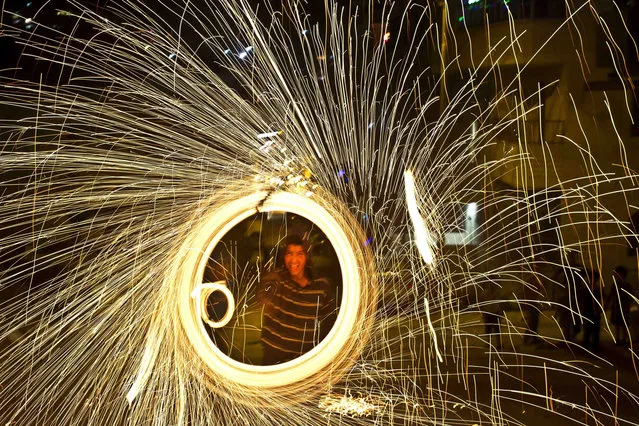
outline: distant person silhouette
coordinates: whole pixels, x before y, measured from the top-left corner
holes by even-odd
[[[598,271],[589,270],[587,273],[587,287],[582,284],[580,288],[581,290],[581,301],[580,305],[584,319],[584,323],[583,347],[595,353],[599,351],[600,324],[602,311],[600,306],[601,300],[601,292],[599,284],[600,275]]]
[[[622,266],[617,266],[613,273],[613,278],[614,286],[608,296],[606,305],[610,308],[611,316],[611,321],[614,325],[615,331],[615,340],[618,345],[625,345],[629,343],[629,336],[627,331],[630,317],[630,308],[633,300],[631,295],[632,291],[630,284],[627,281],[628,270]]]

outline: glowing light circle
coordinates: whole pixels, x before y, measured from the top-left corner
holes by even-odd
[[[179,314],[186,334],[194,349],[211,371],[227,380],[246,387],[263,388],[277,388],[299,382],[329,367],[333,360],[353,350],[354,345],[352,341],[363,326],[363,303],[371,305],[367,294],[371,294],[364,285],[361,274],[367,270],[361,246],[356,246],[353,230],[342,225],[321,205],[308,197],[288,192],[268,193],[261,191],[236,200],[205,214],[190,234],[191,238],[184,246],[184,257],[176,277],[179,287]],[[221,239],[235,226],[243,220],[256,213],[256,208],[258,212],[284,211],[299,215],[311,221],[323,231],[332,245],[338,258],[342,274],[342,298],[338,316],[330,332],[316,347],[298,358],[281,364],[266,366],[248,365],[232,359],[219,350],[208,337],[196,305],[190,301],[189,295],[202,283],[205,269],[210,255]]]
[[[235,383],[249,387],[266,388],[277,388],[301,381],[330,366],[333,360],[354,347],[352,340],[359,332],[362,325],[362,301],[370,302],[366,296],[369,292],[363,285],[361,273],[367,269],[363,262],[362,248],[354,245],[353,230],[344,228],[323,206],[307,197],[289,192],[280,192],[268,195],[264,190],[236,200],[212,211],[200,219],[199,224],[190,234],[191,238],[185,246],[184,257],[176,277],[181,289],[178,296],[180,301],[179,310],[181,323],[194,349],[211,371]],[[257,208],[258,212],[285,211],[305,217],[320,228],[335,249],[342,273],[342,298],[338,316],[330,332],[320,343],[307,353],[293,360],[277,365],[261,366],[244,364],[225,355],[209,339],[195,303],[190,302],[189,296],[197,286],[201,286],[207,262],[216,245],[234,226],[255,213]]]
[[[204,322],[214,328],[220,328],[226,326],[231,319],[235,310],[235,301],[233,295],[226,285],[226,281],[218,281],[213,283],[205,283],[195,288],[191,294],[191,298],[195,299],[195,303],[199,310],[201,318]],[[223,317],[218,321],[212,321],[208,315],[207,306],[208,297],[215,291],[221,292],[227,298],[227,309]]]

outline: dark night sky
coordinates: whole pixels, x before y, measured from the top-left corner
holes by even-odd
[[[27,17],[37,16],[37,21],[45,26],[54,28],[64,32],[73,31],[77,20],[72,17],[58,15],[57,10],[71,10],[68,0],[6,0],[4,6],[4,13],[3,20],[5,31],[7,24],[33,31],[44,31],[32,24],[25,23],[23,19],[19,19],[14,13]],[[11,40],[5,36],[0,38],[0,67],[6,68],[15,66],[19,59],[21,49]],[[314,0],[307,0],[304,7],[311,16],[312,21],[322,21],[324,16],[324,1]],[[113,0],[91,0],[80,2],[92,10],[108,16],[108,5],[118,2]],[[368,0],[337,0],[338,5],[346,7],[368,4]],[[279,0],[255,0],[256,4],[267,2],[271,3],[275,9],[281,9],[283,3]],[[80,29],[80,34],[87,34],[92,30],[88,27]],[[381,13],[382,7],[378,7],[374,10],[377,20]],[[29,78],[28,74],[23,74],[19,77]],[[402,7],[397,7],[395,11],[400,11]],[[190,3],[197,5],[197,1]],[[403,0],[397,3],[405,3]],[[158,7],[157,11],[161,12]]]
[[[7,29],[7,25],[26,30],[19,38],[23,41],[28,40],[31,32],[49,37],[55,40],[62,40],[62,33],[74,32],[74,34],[87,38],[94,34],[95,30],[87,23],[78,23],[77,18],[60,13],[59,10],[76,10],[67,0],[6,0],[3,17],[4,34],[10,34],[12,30]],[[22,54],[24,47],[6,35],[0,38],[0,76],[4,79],[14,79],[31,81],[38,84],[41,78],[43,82],[57,85],[60,69],[46,61],[39,61]],[[116,0],[79,0],[83,5],[116,22],[122,22],[122,18],[113,15],[108,6],[120,3]],[[308,0],[304,7],[310,16],[309,21],[318,24],[321,32],[324,27],[323,21],[325,14],[324,1]],[[346,7],[361,7],[360,16],[366,16],[369,0],[337,0],[338,5]],[[168,23],[175,21],[176,29],[178,25],[178,15],[166,11],[162,12],[158,2],[152,0],[153,7]],[[281,10],[283,3],[279,0],[255,0],[256,6],[261,3],[269,2],[275,10]],[[5,118],[19,115],[19,111],[2,109],[0,115]],[[375,22],[380,19],[382,8],[376,0],[374,7]],[[399,11],[403,10],[402,4],[408,0],[400,0],[392,19],[399,18]],[[259,7],[265,21],[269,19],[266,7]],[[225,75],[211,64],[213,70],[226,80]],[[39,51],[31,47],[27,52],[37,56]],[[34,21],[39,23],[25,22],[25,18],[35,17]],[[199,45],[201,40],[193,38],[194,45]],[[185,32],[183,40],[188,43],[189,37]],[[197,5],[197,1],[192,1],[190,5]],[[226,82],[233,86],[232,81]]]

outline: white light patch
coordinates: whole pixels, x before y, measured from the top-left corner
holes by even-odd
[[[418,209],[416,200],[414,180],[413,175],[411,170],[406,170],[404,174],[406,198],[409,216],[413,225],[414,233],[414,240],[418,250],[426,264],[432,265],[434,261],[434,255],[431,247],[432,243],[432,238]]]
[[[355,397],[348,395],[325,395],[320,401],[318,407],[329,413],[336,413],[353,417],[367,417],[380,412],[383,405],[383,401],[374,401],[373,396],[361,397]]]
[[[280,134],[282,132],[280,131],[272,131],[274,132],[269,132],[261,133],[257,135],[257,139],[262,139],[272,137],[274,137]]]
[[[467,205],[467,215],[470,217],[476,217],[477,213],[477,203],[473,202],[472,202]]]

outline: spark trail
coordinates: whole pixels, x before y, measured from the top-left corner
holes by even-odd
[[[518,20],[519,5],[500,5],[501,23],[485,22],[484,44],[471,36],[473,13],[469,5],[458,25],[451,20],[458,5],[423,2],[365,2],[344,6],[328,2],[324,13],[307,14],[302,2],[274,4],[235,0],[146,2],[118,0],[99,10],[73,2],[57,13],[78,23],[68,33],[39,24],[41,13],[4,11],[3,30],[21,44],[23,60],[45,71],[34,84],[3,72],[3,107],[28,110],[24,119],[2,121],[0,226],[2,231],[0,290],[10,296],[1,304],[0,417],[1,424],[531,424],[526,411],[576,423],[631,424],[637,420],[624,407],[638,404],[637,377],[611,377],[615,364],[584,350],[564,332],[590,321],[578,299],[589,293],[594,310],[601,311],[612,265],[635,235],[626,217],[636,209],[637,157],[625,144],[614,121],[627,121],[632,83],[624,57],[607,24],[613,6],[604,2],[564,3],[562,19],[549,21],[548,39],[536,47]],[[275,367],[239,366],[218,356],[192,315],[204,265],[218,235],[235,215],[288,210],[321,224],[340,257],[345,296],[334,331],[309,356]],[[606,37],[624,95],[621,107],[605,100],[575,101],[565,75],[541,78],[535,60],[564,40],[588,79],[587,42],[592,25]],[[539,124],[553,107],[564,117],[576,117],[573,130]],[[618,152],[603,146],[591,123],[613,135]],[[592,286],[581,266],[602,272],[600,283]],[[533,327],[534,311],[541,312],[542,327]],[[523,343],[524,339],[543,342],[547,350]],[[636,364],[636,348],[623,353]],[[611,331],[602,319],[602,335]],[[483,328],[496,319],[498,328]]]

